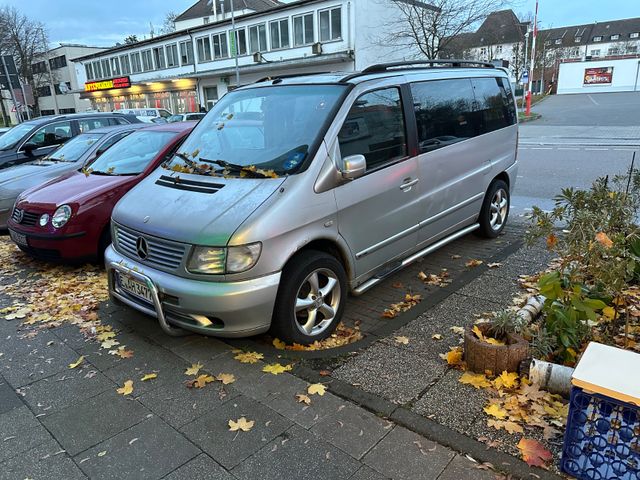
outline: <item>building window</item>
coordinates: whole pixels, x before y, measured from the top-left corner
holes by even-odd
[[[265,24],[261,24],[257,25],[251,26],[249,28],[250,52],[252,54],[258,52],[263,52],[267,51],[266,27]]]
[[[629,34],[629,38],[639,38],[640,36],[640,32],[634,32]]]
[[[124,55],[120,56],[120,61],[122,73],[124,75],[129,75],[131,72],[131,66],[130,62],[129,55]]]
[[[142,63],[143,71],[145,72],[153,70],[153,59],[151,50],[145,50],[141,52],[142,59]]]
[[[611,35],[611,40],[619,40],[620,36],[619,34],[613,34],[615,35]]]
[[[32,72],[35,74],[45,73],[47,71],[46,67],[46,63],[43,61],[32,64]]]
[[[227,38],[225,33],[221,33],[212,35],[213,47],[213,55],[215,59],[222,58],[226,58],[229,56],[228,53]]]
[[[36,90],[38,98],[39,97],[46,97],[51,96],[51,89],[49,85],[45,85],[45,86],[38,87]]]
[[[576,48],[571,51],[571,57],[580,57],[580,49],[578,48]]]
[[[43,109],[44,110],[40,110],[41,115],[44,116],[50,116],[55,115],[55,110]]]
[[[602,41],[603,36],[594,36],[593,39],[594,42],[598,42]]]
[[[320,41],[323,42],[341,39],[341,7],[325,10],[319,12]]]
[[[119,76],[120,74],[120,68],[119,59],[116,57],[110,59],[111,65],[111,70],[114,76]]]
[[[91,63],[87,63],[85,66],[85,71],[87,79],[88,80],[92,80],[95,78],[93,72],[93,67]]]
[[[496,45],[496,53],[498,54],[502,54],[503,49],[502,45],[498,45],[497,47]]]
[[[237,51],[237,55],[247,55],[247,48],[246,31],[245,29],[235,30],[235,44],[234,41],[233,36],[231,31],[229,31],[229,38],[231,55],[233,56]],[[214,51],[215,49],[215,37],[214,39]]]
[[[51,69],[56,69],[65,67],[67,64],[66,58],[63,54],[62,56],[55,57],[49,60],[50,65]]]
[[[480,54],[482,57],[486,57],[487,55],[487,48],[485,47],[481,47],[480,50]]]
[[[180,43],[180,49],[181,65],[190,65],[194,63],[194,56],[193,45],[191,41],[185,41]]]
[[[60,114],[72,114],[76,113],[76,112],[75,108],[63,108],[59,109],[59,111]]]
[[[558,39],[556,39],[555,42],[556,45],[561,45],[562,43],[562,38]]]
[[[628,46],[627,49],[627,54],[637,54],[638,52],[638,47],[637,45],[635,46]]]
[[[288,19],[282,19],[274,21],[269,24],[270,28],[271,50],[279,49],[288,48],[290,44],[289,41],[289,28]]]
[[[156,69],[162,69],[166,68],[166,63],[164,49],[163,47],[156,47],[152,49],[153,57]]]
[[[210,17],[204,17],[203,20],[203,24],[205,24],[205,25],[210,23]]]
[[[109,59],[103,59],[101,61],[103,76],[107,78],[111,76],[111,71]]]
[[[576,36],[574,39],[575,43],[580,43],[582,39],[582,37],[580,36]]]
[[[314,42],[314,24],[313,13],[312,13],[302,15],[293,17],[294,41],[294,46],[299,46],[311,44]]]
[[[179,66],[178,59],[178,53],[177,46],[176,44],[173,44],[166,46],[166,51],[167,67],[174,67]]]
[[[608,55],[612,56],[615,55],[619,55],[620,53],[620,49],[617,47],[613,47],[608,49]]]
[[[211,87],[205,87],[203,88],[205,100],[206,107],[207,111],[211,109],[214,106],[218,99],[218,94],[216,85]]]
[[[101,78],[103,77],[102,72],[101,63],[98,61],[94,62],[93,63],[93,67],[95,78]]]
[[[63,94],[60,88],[59,84],[55,84],[57,85],[54,85],[54,90],[56,95],[61,95]],[[69,82],[63,82],[66,84],[67,90],[68,91],[72,90],[71,89],[71,83]]]
[[[140,54],[139,52],[136,52],[131,54],[131,61],[132,73],[140,73],[142,70]]]
[[[212,60],[211,47],[210,40],[208,36],[207,37],[203,37],[196,39],[197,52],[198,56],[198,61],[199,63],[211,61]]]
[[[590,56],[595,57],[599,57],[601,53],[601,51],[600,49],[590,50]]]

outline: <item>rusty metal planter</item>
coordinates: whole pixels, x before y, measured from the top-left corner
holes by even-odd
[[[472,331],[470,326],[465,330],[464,341],[464,356],[468,370],[478,373],[490,372],[494,374],[498,374],[504,371],[513,372],[517,372],[519,368],[520,363],[529,356],[529,344],[525,339],[518,335],[514,334],[507,334],[506,345],[493,345],[480,340]],[[484,335],[491,328],[489,323],[477,325]]]

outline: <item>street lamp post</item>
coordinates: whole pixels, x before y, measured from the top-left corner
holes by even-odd
[[[240,75],[239,71],[238,50],[238,37],[235,26],[235,15],[234,0],[230,0],[230,4],[232,25],[232,35],[230,39],[231,45],[233,48],[233,54],[235,62],[235,67],[236,87],[240,87]],[[215,4],[216,0],[211,0],[209,2],[212,6],[212,12],[216,15],[217,13]],[[224,20],[225,9],[224,8],[224,0],[220,0],[220,4],[222,16]]]
[[[56,115],[59,113],[59,109],[56,91],[52,73],[51,70],[49,60],[49,54],[48,45],[44,34],[44,30],[40,27],[39,31],[42,37],[43,45],[45,48],[45,65],[47,72],[52,95],[54,100],[54,112]]]

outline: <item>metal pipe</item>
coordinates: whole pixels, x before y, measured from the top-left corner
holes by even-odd
[[[239,71],[238,50],[238,37],[235,26],[235,17],[234,0],[230,0],[231,12],[232,26],[234,45],[235,68],[236,82],[236,87],[240,87],[240,75]]]

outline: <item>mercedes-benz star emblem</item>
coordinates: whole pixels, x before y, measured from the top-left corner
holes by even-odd
[[[150,216],[145,216],[143,220],[144,223],[146,223],[150,220]]]
[[[24,214],[24,210],[20,209],[16,209],[15,211],[16,215],[16,221],[17,223],[21,223],[23,219]]]
[[[142,237],[139,237],[136,242],[136,246],[137,252],[140,258],[144,260],[148,257],[148,244],[146,240]]]

